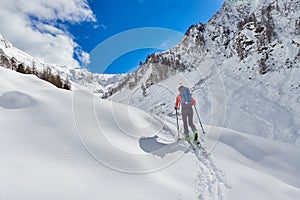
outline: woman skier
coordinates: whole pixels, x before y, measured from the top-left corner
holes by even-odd
[[[192,106],[197,104],[194,98],[193,99],[189,89],[189,88],[182,85],[180,85],[178,89],[179,93],[176,98],[175,106],[175,110],[178,110],[179,108],[179,103],[181,106],[181,110],[183,123],[185,139],[189,142],[190,142],[190,139],[188,125],[189,125],[192,130],[194,137],[194,141],[196,142],[198,138],[198,135],[197,130],[193,122],[193,111]]]

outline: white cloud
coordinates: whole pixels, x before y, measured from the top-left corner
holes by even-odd
[[[78,62],[73,58],[73,54],[79,54],[77,55],[81,60],[83,62],[88,62],[88,54],[81,50],[75,52],[75,48],[80,49],[73,39],[73,37],[67,30],[61,22],[78,23],[85,21],[95,22],[96,21],[95,17],[86,0],[32,0],[28,1],[20,0],[0,0],[0,32],[11,42],[18,48],[34,56],[40,57],[46,62],[71,66],[78,66]]]
[[[99,26],[105,30],[107,29],[107,26],[103,24],[99,24],[101,25]]]
[[[89,64],[90,64],[91,60],[90,62],[90,55],[87,53],[83,51],[79,48],[78,50],[77,48],[75,52],[78,57],[78,58],[83,65],[86,66]]]
[[[96,24],[92,27],[95,29],[98,29],[99,27],[105,30],[107,29],[107,26],[106,25],[102,23],[103,24],[98,25],[100,24]]]

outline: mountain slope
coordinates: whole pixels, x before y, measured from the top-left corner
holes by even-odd
[[[87,69],[81,68],[76,68],[72,66],[62,66],[58,65],[48,64],[44,62],[40,59],[32,56],[16,48],[7,40],[0,34],[0,65],[1,65],[7,68],[17,68],[18,65],[23,64],[24,68],[28,68],[34,71],[41,73],[48,68],[54,75],[59,75],[62,80],[69,80],[73,89],[76,88],[82,88],[87,89],[92,92],[96,94],[100,97],[105,93],[109,92],[113,88],[115,87],[116,83],[120,82],[125,76],[125,74],[115,74],[117,75],[109,74],[97,74],[89,72]]]
[[[300,124],[299,96],[300,86],[299,71],[300,61],[300,41],[299,34],[300,26],[299,1],[286,0],[282,1],[272,0],[248,1],[232,1],[228,0],[207,24],[196,24],[189,29],[180,43],[170,50],[150,56],[142,67],[126,83],[122,90],[112,96],[113,100],[126,103],[147,110],[162,110],[169,115],[174,116],[173,106],[178,84],[183,81],[191,88],[198,101],[198,106],[205,124],[211,124],[221,126],[294,144],[300,144],[299,136]]]
[[[0,74],[0,167],[0,199],[22,200],[57,199],[172,199],[214,199],[246,200],[250,199],[279,200],[283,199],[298,200],[300,196],[300,147],[294,144],[299,144],[299,102],[299,61],[297,52],[299,7],[299,1],[256,1],[255,7],[238,1],[227,1],[219,12],[206,24],[193,25],[180,44],[169,51],[151,56],[119,93],[110,98],[126,104],[123,104],[100,99],[89,91],[100,93],[108,90],[110,84],[103,88],[101,81],[112,78],[112,87],[117,77],[103,77],[79,70],[46,65],[58,73],[72,76],[74,91],[60,90],[32,75],[25,75],[0,67]],[[190,86],[198,103],[197,107],[208,135],[205,143],[210,153],[208,157],[198,156],[190,151],[184,141],[174,142],[177,134],[175,113],[173,107],[179,81]],[[16,61],[43,67],[43,63],[15,49],[5,40],[1,40],[2,50],[1,54],[10,59],[15,57]],[[236,8],[229,2],[240,2]],[[83,88],[90,90],[77,90]],[[273,31],[269,32],[271,26]]]
[[[31,75],[24,75],[0,67],[0,88],[0,124],[2,128],[0,135],[0,162],[1,166],[0,195],[1,199],[21,200],[54,199],[118,199],[122,198],[131,199],[229,199],[233,200],[238,199],[286,199],[295,200],[299,198],[300,192],[299,158],[300,154],[299,148],[296,146],[252,136],[227,129],[204,126],[209,133],[207,140],[208,147],[214,147],[208,157],[196,157],[191,151],[186,151],[187,146],[182,143],[161,144],[157,142],[156,137],[173,139],[171,132],[176,130],[174,121],[162,123],[162,119],[156,118],[144,112],[132,107],[96,98],[88,92],[80,90],[73,92],[58,89],[51,85]],[[222,133],[217,145],[215,137]],[[167,127],[173,131],[167,131]]]

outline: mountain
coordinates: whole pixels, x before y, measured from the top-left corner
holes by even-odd
[[[44,62],[40,59],[32,56],[16,48],[7,40],[0,34],[0,65],[9,68],[16,68],[21,65],[24,67],[24,70],[28,69],[37,73],[41,73],[45,70],[49,69],[53,75],[59,75],[63,81],[66,80],[70,81],[72,89],[78,88],[85,89],[94,93],[100,97],[102,97],[104,93],[106,93],[115,87],[116,83],[120,82],[125,76],[125,74],[98,74],[89,72],[87,69],[81,68],[77,68],[70,66],[62,66],[50,64]]]
[[[299,104],[300,80],[300,36],[300,2],[291,0],[280,1],[276,0],[236,1],[228,0],[216,14],[205,24],[200,23],[190,27],[181,42],[173,48],[164,52],[154,54],[148,57],[144,65],[134,74],[120,84],[115,94],[110,98],[115,101],[126,102],[145,110],[158,114],[174,116],[173,108],[175,96],[177,92],[178,83],[182,81],[192,89],[194,96],[198,102],[198,108],[205,124],[210,124],[227,127],[235,130],[300,145],[300,108]]]
[[[300,43],[299,35],[300,29],[299,2],[290,0],[281,1],[267,0],[227,0],[219,11],[205,24],[195,24],[189,28],[181,42],[173,48],[162,53],[157,53],[149,56],[142,67],[135,73],[130,74],[112,75],[94,74],[85,69],[79,69],[69,66],[61,66],[48,64],[17,49],[0,34],[0,64],[7,67],[23,64],[27,67],[41,71],[49,68],[51,72],[60,76],[63,81],[69,80],[73,89],[80,88],[89,90],[102,98],[114,94],[111,99],[121,102],[125,102],[156,114],[167,114],[174,117],[174,112],[172,111],[174,98],[177,92],[177,85],[184,80],[192,89],[199,103],[198,108],[205,123],[228,127],[236,130],[292,143],[299,144],[300,117],[298,96],[300,85],[299,77]]]
[[[124,75],[107,75],[93,74],[84,69],[76,69],[69,66],[60,66],[48,64],[15,48],[4,38],[0,37],[0,52],[1,56],[0,71],[0,167],[0,199],[21,200],[109,199],[218,200],[262,199],[267,200],[298,200],[300,195],[300,172],[299,124],[300,114],[299,45],[299,1],[238,1],[231,0],[226,2],[218,13],[206,24],[198,24],[191,26],[180,43],[170,50],[149,56],[143,66],[135,73]],[[192,151],[184,140],[177,141],[177,124],[173,106],[179,82],[191,87],[207,135],[205,145],[210,155],[202,156]],[[6,68],[14,68],[20,64],[41,71],[48,68],[64,80],[70,79],[73,91],[59,89],[34,75],[18,73]],[[100,96],[114,94],[108,99],[95,98],[95,94]],[[195,115],[195,123],[198,128],[200,124]]]

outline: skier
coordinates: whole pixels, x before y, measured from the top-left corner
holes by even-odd
[[[175,109],[176,110],[178,110],[180,103],[181,107],[182,116],[184,131],[185,139],[189,142],[190,142],[190,138],[189,134],[188,125],[190,126],[194,135],[194,141],[198,143],[197,138],[198,140],[198,135],[197,130],[193,122],[193,112],[192,105],[196,105],[196,102],[194,98],[192,98],[189,88],[186,87],[182,85],[180,85],[178,89],[179,93],[176,98]]]

